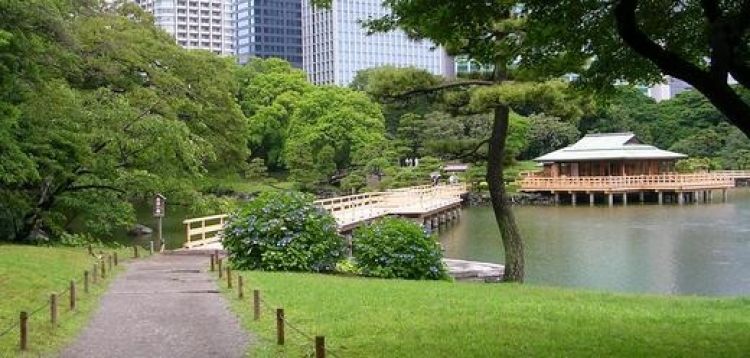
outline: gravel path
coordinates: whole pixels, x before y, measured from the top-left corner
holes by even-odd
[[[215,282],[206,272],[209,257],[202,255],[188,255],[166,254],[130,263],[126,271],[118,276],[103,297],[99,308],[86,328],[72,345],[62,352],[61,357],[111,358],[120,357],[134,358],[139,357],[243,357],[250,335],[241,328],[237,319],[229,310],[227,302],[219,292]]]

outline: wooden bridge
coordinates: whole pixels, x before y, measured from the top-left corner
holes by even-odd
[[[424,225],[427,230],[431,230],[446,222],[458,218],[462,201],[462,195],[467,193],[466,187],[462,184],[456,185],[421,186],[390,190],[383,192],[373,192],[318,200],[314,203],[333,215],[338,225],[338,231],[346,237],[357,227],[379,218],[391,215],[408,218]],[[183,247],[190,248],[219,243],[228,215],[224,214],[183,220],[186,230],[186,242]]]

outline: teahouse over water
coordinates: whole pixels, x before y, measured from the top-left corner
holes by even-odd
[[[633,133],[609,133],[605,134],[591,134],[587,135],[571,146],[555,151],[534,159],[535,161],[544,163],[543,176],[551,177],[568,176],[615,176],[638,175],[655,175],[675,172],[675,162],[679,159],[687,158],[684,154],[667,151],[640,142]]]
[[[688,157],[683,154],[664,150],[640,142],[633,133],[588,134],[571,146],[549,153],[535,159],[543,165],[541,171],[524,175],[519,182],[519,191],[553,195],[555,203],[561,200],[561,193],[569,194],[571,204],[576,204],[577,196],[581,194],[588,195],[589,203],[594,204],[598,197],[612,205],[616,198],[625,205],[628,201],[628,194],[638,194],[639,201],[654,200],[661,204],[666,200],[682,204],[686,201],[709,201],[714,190],[721,190],[726,199],[726,189],[735,186],[733,178],[721,173],[676,173],[675,166],[677,160]]]

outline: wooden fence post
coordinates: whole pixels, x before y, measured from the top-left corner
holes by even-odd
[[[232,280],[231,269],[228,265],[226,268],[227,282],[227,286],[230,290],[232,287]]]
[[[119,265],[118,260],[118,256],[116,251],[111,255],[113,255],[114,265],[117,266]]]
[[[277,338],[277,344],[280,345],[284,345],[285,338],[284,335],[284,309],[282,308],[277,308],[276,313]]]
[[[138,246],[136,245],[133,246],[134,252],[134,258],[138,258],[139,256],[138,250]]]
[[[110,272],[110,273],[112,272],[113,262],[113,257],[111,255],[107,255],[108,259],[108,269]]]
[[[325,337],[323,336],[316,336],[315,339],[315,357],[318,358],[325,358],[326,356],[325,343]]]
[[[50,294],[50,321],[53,326],[57,324],[57,294],[52,293],[54,294]]]
[[[93,249],[91,244],[89,244],[88,247],[88,251],[89,255],[93,255],[92,256],[94,255]]]
[[[243,286],[243,279],[242,275],[238,275],[237,280],[238,278],[238,297],[241,301],[244,297]]]
[[[104,279],[106,278],[106,270],[105,263],[103,259],[101,259],[100,262],[101,274],[101,278]]]
[[[75,310],[76,306],[76,288],[75,281],[71,279],[70,284],[70,309],[71,311]]]
[[[223,276],[222,263],[222,259],[220,258],[218,258],[217,262],[217,266],[219,274],[219,278],[220,280]]]
[[[215,254],[211,254],[210,257],[210,271],[215,271]]]
[[[84,292],[88,294],[89,292],[89,272],[90,271],[86,270],[84,272]]]
[[[97,284],[98,278],[98,266],[95,262],[95,264],[93,264],[92,275],[92,282],[93,284]]]
[[[253,290],[253,311],[254,313],[253,318],[257,322],[260,318],[260,291],[256,289],[257,290]]]
[[[27,331],[28,313],[25,311],[21,311],[20,314],[20,350],[22,351],[26,351],[28,347],[27,343]]]
[[[149,242],[149,254],[152,255],[154,254],[154,241],[152,240],[150,241]]]

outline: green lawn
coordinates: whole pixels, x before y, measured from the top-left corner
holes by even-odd
[[[96,260],[90,256],[85,248],[47,247],[8,245],[0,244],[0,335],[8,326],[15,326],[10,333],[0,337],[0,357],[10,357],[19,355],[18,344],[19,340],[18,323],[20,311],[25,310],[30,313],[38,308],[42,308],[29,319],[29,356],[37,356],[41,353],[56,351],[68,343],[85,324],[104,290],[108,280],[91,286],[91,294],[84,294],[82,280],[84,270],[90,270]],[[49,321],[49,294],[59,293],[67,289],[71,279],[78,280],[77,311],[69,311],[69,297],[67,293],[58,298],[59,312],[58,326],[53,328]],[[122,249],[117,251],[120,261],[132,254],[131,249]],[[105,249],[107,253],[113,250]]]
[[[246,298],[251,288],[261,288],[269,310],[283,305],[288,320],[310,335],[325,335],[329,347],[340,357],[431,357],[572,356],[745,356],[750,350],[750,298],[712,298],[627,295],[514,285],[361,279],[321,275],[282,273],[243,272],[246,282]],[[312,343],[287,328],[287,345],[281,350],[275,343],[275,321],[271,313],[265,309],[262,321],[252,322],[250,298],[240,301],[231,293],[232,306],[248,329],[260,337],[260,341],[248,355],[263,357],[299,357],[312,352]]]

